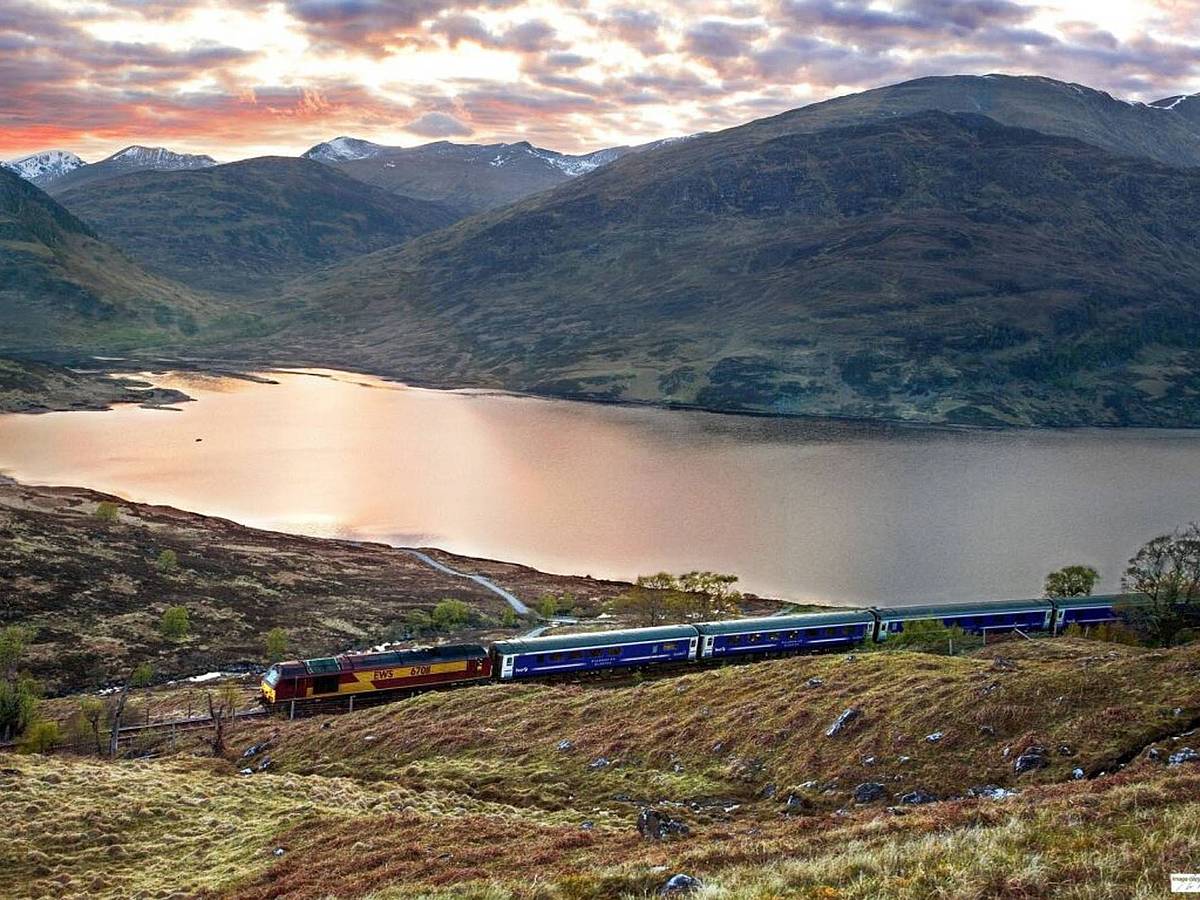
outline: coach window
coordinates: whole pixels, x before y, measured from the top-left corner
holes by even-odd
[[[670,652],[676,650],[679,645],[675,642],[663,642],[660,647],[661,651],[666,652]]]
[[[619,657],[621,654],[621,647],[613,647],[608,649],[608,653],[610,657]]]

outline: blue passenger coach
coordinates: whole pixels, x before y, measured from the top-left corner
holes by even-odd
[[[699,637],[696,629],[686,624],[645,628],[518,639],[496,642],[492,648],[494,670],[505,680],[677,662],[695,660]]]
[[[875,617],[863,609],[841,612],[767,617],[703,623],[695,625],[701,639],[699,658],[703,659],[752,654],[828,649],[863,643],[874,635]]]
[[[958,627],[968,633],[985,635],[996,632],[1009,632],[1015,630],[1039,632],[1051,630],[1054,609],[1049,601],[1042,599],[959,604],[872,608],[878,620],[876,640],[883,641],[903,631],[906,622],[921,621],[936,621],[948,627]]]
[[[1105,623],[1122,621],[1122,609],[1145,601],[1143,595],[1115,594],[1065,598],[1055,598],[1052,602],[1056,609],[1055,632],[1058,633],[1073,624],[1083,627]]]

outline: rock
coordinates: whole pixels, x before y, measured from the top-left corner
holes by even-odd
[[[363,737],[364,742],[373,742],[377,740],[377,736],[372,734]]]
[[[870,767],[876,765],[876,757],[872,756],[867,756],[862,759],[862,765],[865,767]]]
[[[842,731],[851,723],[861,716],[861,709],[854,707],[850,707],[843,711],[829,728],[825,732],[826,737],[834,737]]]
[[[639,813],[637,824],[637,830],[644,839],[651,840],[665,840],[670,838],[687,836],[690,830],[687,825],[680,821],[673,819],[664,812],[651,808],[643,808]]]
[[[702,882],[684,873],[679,873],[672,876],[662,887],[658,892],[660,896],[668,896],[694,892],[702,887]]]
[[[272,759],[268,756],[261,760],[256,768],[259,773],[270,768],[273,764]]]
[[[240,770],[239,774],[244,776],[248,776],[253,774],[253,769],[248,767]]]
[[[682,764],[676,761],[672,765],[672,771],[677,774],[684,772],[684,768]]]
[[[897,762],[903,764],[908,763],[911,759],[911,757],[905,755],[897,756]]]
[[[886,796],[886,790],[883,784],[876,782],[867,782],[858,785],[854,788],[853,795],[855,802],[864,804],[874,802],[883,798]]]
[[[567,752],[573,750],[575,746],[573,742],[567,739],[563,739],[558,742],[557,746],[557,750],[561,752]]]
[[[824,683],[824,679],[815,676],[808,679],[805,685],[810,688],[821,687]]]
[[[907,805],[917,805],[937,802],[938,797],[922,789],[917,789],[900,796],[900,803]]]
[[[580,828],[584,830],[594,830],[594,823],[591,821],[585,821],[581,823]]]
[[[271,743],[270,738],[261,742],[251,745],[245,749],[241,755],[242,760],[256,755],[269,747]]]
[[[1019,775],[1047,766],[1049,761],[1046,750],[1039,746],[1032,746],[1019,755],[1014,763],[1014,772]]]
[[[935,731],[924,738],[925,741],[931,743],[936,743],[941,741],[944,736],[944,732],[940,731]]]
[[[1073,755],[1073,750],[1069,745],[1065,744],[1060,744],[1057,748],[1057,752],[1062,756],[1069,756]]]
[[[606,768],[611,765],[611,761],[605,757],[601,756],[593,760],[589,764],[589,768],[593,770],[598,770]]]
[[[991,736],[995,736],[995,729],[992,725],[984,724],[979,726],[979,733],[984,735]]]
[[[970,797],[998,800],[1007,798],[1016,795],[1015,791],[994,785],[984,785],[973,787],[968,789],[967,794]]]
[[[769,800],[775,796],[777,789],[776,785],[773,783],[767,783],[763,788],[761,792],[762,797]]]
[[[1163,753],[1158,747],[1151,747],[1147,752],[1147,757],[1149,760],[1161,762],[1163,759]]]
[[[1185,747],[1172,754],[1168,757],[1168,765],[1173,766],[1177,766],[1189,762],[1195,762],[1200,761],[1200,753],[1189,747]]]
[[[785,803],[784,815],[791,815],[804,813],[812,809],[812,803],[806,798],[800,795],[790,793]]]
[[[849,654],[844,657],[844,661],[849,662],[854,662],[858,657],[854,654]]]
[[[332,726],[332,722],[326,721],[321,724],[321,730],[330,730]]]
[[[1085,770],[1079,767],[1077,767],[1072,770],[1072,778],[1075,780],[1081,780],[1085,778]]]
[[[725,750],[725,745],[722,741],[718,741],[712,746],[711,751],[715,754],[722,754]]]
[[[285,849],[281,847],[274,848],[273,855],[276,857],[281,857],[285,855]]]
[[[1015,670],[1017,666],[1013,661],[1003,657],[998,656],[994,658],[992,668],[996,670],[1005,671]]]
[[[817,787],[818,783],[816,780],[811,780],[805,782],[800,785],[801,788],[807,790]]]

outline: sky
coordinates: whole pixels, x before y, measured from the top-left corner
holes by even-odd
[[[928,74],[1039,74],[1089,85],[1135,101],[1200,91],[1200,0],[1061,0],[1043,3],[996,0],[386,0],[0,0],[0,159],[51,148],[69,149],[93,161],[135,142],[209,154],[223,161],[272,153],[293,155],[340,134],[404,147],[441,139],[478,143],[524,140],[570,153],[718,129],[834,96]]]

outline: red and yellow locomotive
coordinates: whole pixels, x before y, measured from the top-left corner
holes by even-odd
[[[357,654],[344,654],[333,657],[283,662],[270,666],[261,683],[262,699],[265,705],[277,708],[292,701],[325,700],[368,694],[380,694],[489,680],[492,672],[491,658],[487,650],[480,645],[460,644],[419,649]]]

